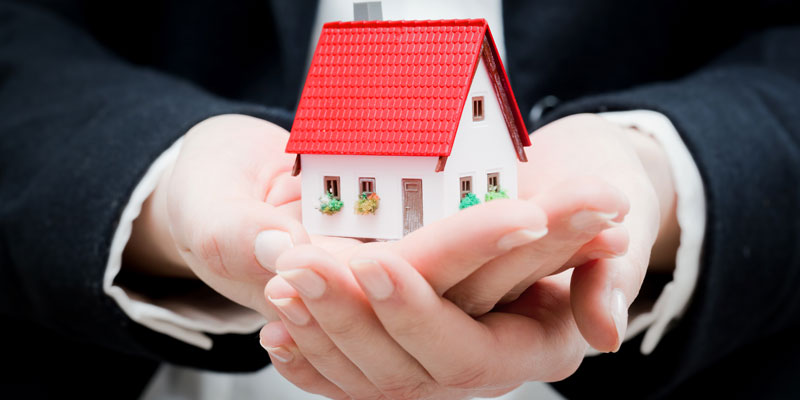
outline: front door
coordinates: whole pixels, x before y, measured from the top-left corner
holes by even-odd
[[[402,179],[403,197],[403,234],[406,235],[421,227],[423,219],[422,184],[422,180],[418,179]]]

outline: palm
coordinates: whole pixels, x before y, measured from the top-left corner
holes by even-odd
[[[529,162],[520,168],[520,194],[534,200],[547,198],[553,188],[573,185],[578,190],[588,182],[602,180],[619,189],[630,202],[630,209],[621,226],[626,230],[629,240],[627,252],[621,257],[590,262],[586,265],[575,265],[574,277],[570,285],[572,272],[555,277],[545,285],[534,286],[514,304],[509,304],[506,310],[519,310],[534,318],[543,317],[530,311],[538,309],[530,306],[540,298],[535,292],[545,287],[562,294],[579,291],[580,295],[572,294],[571,306],[583,334],[595,340],[592,344],[599,348],[613,348],[614,327],[608,319],[609,290],[616,288],[624,292],[629,305],[635,297],[647,271],[651,251],[659,231],[660,219],[659,199],[630,135],[641,136],[639,132],[630,132],[595,116],[576,116],[550,125],[536,132],[532,137],[533,145],[528,154]],[[570,299],[560,295],[551,298],[569,305]],[[573,315],[565,316],[571,320]]]

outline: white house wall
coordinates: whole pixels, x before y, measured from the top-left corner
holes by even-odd
[[[463,109],[459,126],[451,154],[447,161],[444,173],[443,206],[445,216],[457,212],[460,199],[460,177],[465,176],[473,176],[472,190],[483,203],[487,189],[487,173],[500,172],[500,186],[512,198],[517,198],[517,156],[501,111],[499,102],[490,81],[489,74],[484,62],[480,60],[466,103]],[[472,121],[472,100],[474,96],[484,96],[484,119],[480,121]]]
[[[438,157],[376,156],[338,155],[301,155],[302,175],[302,212],[303,224],[310,233],[333,236],[358,237],[384,239],[399,239],[403,237],[402,179],[423,179],[423,225],[442,217],[441,199],[443,195],[441,191],[443,174],[434,172]],[[333,215],[322,214],[318,209],[320,196],[324,194],[324,176],[340,176],[340,197],[344,204],[341,211]],[[374,215],[360,215],[355,212],[355,205],[360,192],[358,180],[363,177],[375,179],[375,191],[381,199],[379,207]]]

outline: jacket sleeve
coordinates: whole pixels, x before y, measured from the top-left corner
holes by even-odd
[[[636,346],[629,346],[617,355],[587,361],[572,379],[594,388],[603,386],[603,380],[621,376],[635,376],[643,378],[635,387],[637,397],[668,392],[704,370],[713,369],[754,343],[763,343],[796,329],[800,316],[800,192],[800,53],[800,27],[786,26],[764,31],[749,38],[711,64],[677,81],[651,84],[620,92],[580,99],[555,110],[548,121],[575,113],[643,109],[658,111],[670,118],[688,147],[702,175],[707,203],[707,225],[698,284],[684,316],[649,357],[636,353]],[[568,382],[561,387],[570,393]]]
[[[5,319],[23,320],[59,332],[77,341],[94,343],[119,352],[198,367],[229,370],[253,370],[269,362],[254,336],[227,335],[214,339],[214,348],[209,352],[152,331],[132,322],[103,291],[101,284],[112,237],[121,212],[133,190],[154,159],[195,124],[213,115],[232,113],[252,115],[288,127],[292,116],[286,111],[233,102],[217,98],[184,81],[121,61],[77,26],[40,8],[1,2],[0,9],[0,314]]]

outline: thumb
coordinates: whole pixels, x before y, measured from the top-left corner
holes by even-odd
[[[199,247],[220,260],[214,260],[224,265],[225,272],[232,278],[238,280],[249,280],[262,275],[267,271],[274,273],[275,260],[285,251],[297,245],[310,243],[309,237],[299,220],[294,217],[287,211],[290,207],[276,207],[253,199],[243,199],[238,201],[227,203],[210,225],[208,231],[201,235]]]
[[[596,260],[575,268],[572,274],[570,296],[572,311],[579,330],[586,341],[595,349],[604,352],[615,352],[619,349],[627,331],[628,317],[628,308],[638,293],[645,275],[642,267],[635,265],[627,256],[617,258]]]
[[[196,225],[192,232],[184,232],[186,246],[178,249],[196,275],[213,289],[237,303],[256,310],[267,316],[271,314],[262,296],[264,286],[273,275],[275,260],[285,251],[297,245],[310,242],[308,235],[298,220],[294,218],[283,209],[253,199],[242,199],[234,201],[225,202],[224,207],[214,207],[201,225]]]

